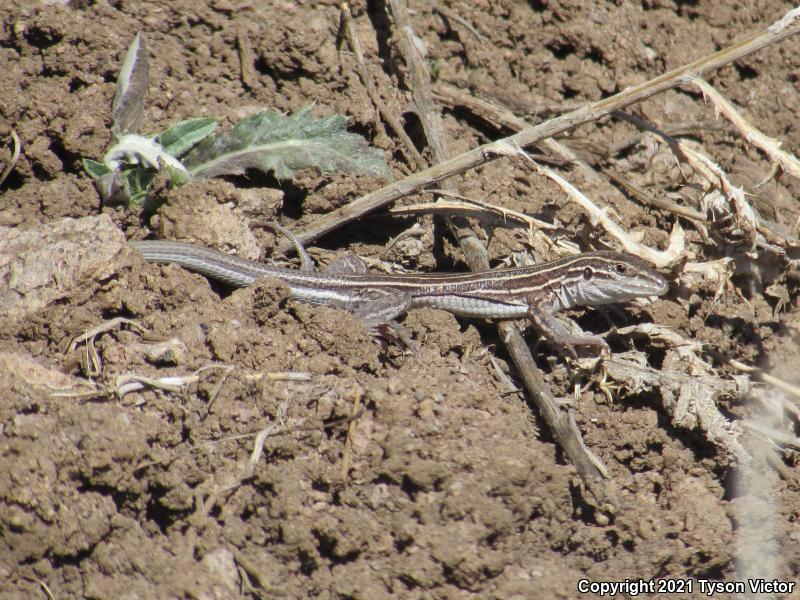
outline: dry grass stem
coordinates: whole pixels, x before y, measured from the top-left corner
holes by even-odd
[[[104,333],[116,328],[123,324],[128,325],[143,334],[148,333],[148,330],[134,321],[123,317],[116,317],[116,318],[108,320],[76,337],[72,339],[67,349],[67,353],[74,351],[78,344],[89,341],[102,333]]]
[[[353,403],[351,413],[351,419],[349,423],[342,454],[341,477],[343,482],[347,482],[349,478],[350,465],[352,452],[353,437],[357,423],[355,416],[361,412],[361,405],[363,394],[363,390],[357,388],[354,392]]]
[[[698,150],[660,130],[652,124],[643,119],[618,110],[614,115],[641,129],[649,131],[663,139],[678,161],[689,166],[704,179],[709,187],[718,191],[719,195],[706,195],[706,209],[711,211],[709,216],[712,222],[708,223],[708,218],[703,220],[710,226],[714,227],[725,243],[745,248],[749,252],[755,246],[776,250],[775,243],[783,251],[798,244],[798,239],[779,233],[775,228],[760,222],[745,197],[743,190],[732,184],[727,175],[716,163]],[[762,235],[763,239],[756,236],[756,232]]]
[[[243,85],[249,89],[255,89],[256,82],[258,81],[258,75],[254,66],[255,62],[255,58],[249,36],[243,27],[238,27],[236,33],[236,40],[239,57],[240,73],[240,77]]]
[[[394,20],[398,43],[409,71],[410,81],[415,107],[421,122],[427,140],[435,157],[439,160],[445,160],[449,155],[446,138],[439,108],[435,103],[431,89],[430,78],[424,58],[418,50],[420,44],[411,24],[406,3],[402,0],[388,0]]]
[[[87,376],[91,378],[100,375],[102,371],[102,360],[95,346],[95,338],[99,335],[126,324],[136,329],[144,335],[149,331],[134,321],[121,317],[117,317],[100,324],[93,328],[74,338],[70,343],[66,352],[68,354],[74,351],[81,342],[86,344],[84,355],[85,361],[84,368]]]
[[[800,180],[800,162],[796,157],[780,148],[781,142],[766,135],[747,121],[728,100],[721,95],[715,88],[699,77],[691,76],[687,78],[692,86],[696,87],[714,106],[716,113],[724,116],[734,125],[747,142],[753,144],[765,153],[771,161],[780,165],[781,170]]]
[[[533,126],[509,110],[484,99],[474,96],[467,92],[443,83],[437,83],[434,87],[434,97],[446,106],[453,108],[460,106],[467,109],[480,119],[499,129],[504,128],[511,131],[518,132]],[[589,164],[582,160],[569,148],[565,145],[552,138],[546,138],[536,144],[537,148],[547,151],[551,157],[555,157],[559,161],[566,162],[577,168],[587,181],[597,184],[603,183],[602,178]],[[538,161],[542,158],[533,157]]]
[[[32,582],[38,583],[42,590],[46,595],[49,600],[55,600],[55,596],[45,582],[39,579],[32,577],[22,576],[22,578]]]
[[[604,172],[612,181],[624,189],[632,197],[641,203],[648,206],[673,213],[698,223],[702,224],[706,222],[705,216],[701,213],[693,208],[681,205],[667,198],[663,198],[655,197],[636,186],[620,174],[612,169],[605,169]]]
[[[728,363],[737,370],[758,376],[763,381],[770,384],[779,389],[790,394],[796,398],[800,399],[800,387],[791,384],[773,376],[756,367],[745,364],[732,358]]]
[[[479,32],[465,19],[459,15],[456,11],[437,3],[433,6],[433,10],[439,13],[447,19],[458,23],[465,27],[467,30],[475,36],[477,40],[483,44],[487,43],[486,38]]]
[[[615,111],[653,96],[682,83],[689,74],[700,75],[730,63],[800,32],[800,9],[794,9],[768,28],[717,52],[638,85],[633,86],[605,99],[587,104],[583,107],[529,128],[502,140],[513,147],[523,148],[586,123],[595,121]],[[491,144],[487,144],[435,165],[368,194],[317,219],[296,235],[304,243],[315,240],[334,229],[419,190],[496,159],[498,155],[490,151]],[[283,244],[278,250],[284,251],[289,247]]]
[[[724,243],[741,248],[746,252],[752,251],[756,246],[758,222],[755,212],[745,198],[743,189],[733,185],[722,168],[702,153],[691,148],[683,142],[678,142],[680,150],[687,162],[694,170],[702,175],[715,190],[704,197],[704,206],[709,217],[709,226],[712,233],[716,233]]]
[[[12,156],[8,164],[0,175],[0,187],[13,170],[19,159],[21,152],[21,141],[15,129],[11,128],[11,134],[13,145],[13,151]]]
[[[218,381],[217,381],[209,394],[209,399],[206,408],[206,415],[210,414],[212,408],[230,374],[234,371],[235,366],[226,365],[222,367],[222,373]]]
[[[185,392],[186,388],[190,385],[199,381],[199,375],[174,376],[170,376],[158,378],[153,378],[135,374],[118,375],[115,380],[115,393],[120,400],[128,394],[147,389],[155,389],[178,394]]]
[[[249,460],[248,471],[251,474],[256,465],[259,461],[262,454],[264,445],[267,438],[275,433],[279,428],[283,428],[287,411],[290,404],[290,400],[286,399],[279,404],[273,421],[266,427],[258,432],[255,438],[252,452]]]
[[[273,585],[269,583],[270,577],[245,556],[243,552],[231,543],[228,547],[235,561],[258,588],[274,597],[278,597],[282,596],[284,591],[281,587]]]
[[[230,365],[220,364],[212,364],[200,368],[188,375],[178,375],[159,378],[151,378],[135,374],[121,375],[115,379],[115,393],[120,399],[130,393],[146,389],[158,389],[172,393],[185,393],[188,387],[199,382],[202,373],[212,370],[223,370],[223,376],[212,391],[210,404],[212,404],[226,378],[236,368]]]
[[[580,191],[551,169],[532,162],[538,172],[552,180],[566,193],[569,198],[583,208],[589,216],[592,224],[602,226],[605,231],[619,242],[626,252],[637,256],[659,268],[672,268],[685,259],[685,235],[683,229],[677,221],[671,230],[668,248],[664,251],[655,250],[637,241],[624,229],[608,216],[607,209],[601,209]]]
[[[256,381],[263,379],[270,381],[298,381],[307,382],[312,380],[312,374],[309,372],[293,372],[278,372],[256,373],[245,375],[245,380]]]
[[[561,229],[558,225],[543,221],[520,212],[487,203],[482,201],[465,198],[463,201],[445,200],[440,199],[435,202],[397,207],[390,210],[391,214],[398,216],[408,216],[418,214],[430,214],[448,217],[455,215],[475,219],[481,222],[501,225],[505,226],[510,222],[518,223],[526,227],[532,232],[538,230],[544,230],[551,231]],[[449,195],[443,191],[442,195]]]
[[[367,67],[365,57],[358,34],[356,30],[348,2],[340,2],[340,11],[345,33],[356,60],[356,70],[374,106],[401,142],[402,150],[414,168],[424,169],[427,165],[424,159],[418,151],[404,129],[400,117],[394,114],[390,107],[391,103],[387,103],[381,98],[371,73]],[[380,123],[375,124],[380,128]]]

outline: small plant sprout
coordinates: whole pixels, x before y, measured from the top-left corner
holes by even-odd
[[[149,187],[158,172],[167,172],[171,186],[177,186],[195,178],[206,178],[245,173],[249,168],[272,173],[278,178],[289,178],[302,169],[313,167],[324,173],[340,172],[392,178],[380,150],[370,146],[364,138],[346,130],[347,117],[335,114],[316,120],[308,107],[287,116],[276,111],[263,110],[239,120],[229,132],[217,132],[218,119],[211,117],[186,119],[158,134],[146,135],[140,134],[144,119],[145,98],[148,85],[148,60],[144,38],[138,33],[129,47],[122,65],[112,106],[111,144],[101,162],[83,158],[84,168],[93,179],[104,203],[113,204],[144,203]]]

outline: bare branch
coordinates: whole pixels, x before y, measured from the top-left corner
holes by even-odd
[[[598,501],[601,509],[613,511],[617,503],[612,482],[606,479],[606,470],[601,461],[586,448],[571,412],[563,410],[565,404],[554,397],[534,361],[527,344],[516,326],[510,322],[499,322],[498,331],[510,354],[529,395],[561,447],[567,455],[587,487]],[[405,40],[401,46],[411,74],[414,96],[420,110],[419,115],[432,148],[435,158],[440,161],[448,157],[439,110],[433,102],[428,74],[413,42],[413,32],[403,0],[390,0],[396,26],[401,32]],[[486,270],[489,265],[487,252],[463,217],[452,216],[449,220],[470,267],[474,271]]]
[[[524,148],[541,140],[562,133],[582,124],[597,120],[610,113],[653,96],[684,82],[689,75],[698,76],[725,65],[800,32],[800,9],[794,9],[768,28],[726,48],[643,83],[630,87],[611,97],[587,104],[583,107],[524,130],[501,141],[516,147]],[[323,216],[297,234],[301,242],[306,243],[317,239],[335,228],[391,203],[420,189],[491,161],[498,157],[490,149],[491,144],[486,144],[386,186]],[[280,246],[280,251],[288,250],[288,243]]]
[[[735,107],[712,86],[699,77],[691,76],[688,81],[694,86],[713,104],[717,113],[721,114],[731,122],[739,131],[746,141],[761,149],[772,161],[779,163],[784,172],[788,173],[794,177],[800,180],[800,162],[796,157],[780,148],[781,143],[775,139],[767,136],[751,124],[737,111]]]

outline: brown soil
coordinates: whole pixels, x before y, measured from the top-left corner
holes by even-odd
[[[355,129],[384,151],[397,178],[413,171],[391,130],[380,125],[340,31],[338,2],[56,2],[3,0],[0,4],[0,163],[9,163],[11,127],[20,135],[23,153],[0,192],[0,234],[14,251],[61,263],[54,282],[29,281],[27,303],[12,309],[24,271],[0,283],[0,597],[14,598],[83,598],[576,598],[578,581],[674,578],[741,580],[742,532],[736,508],[749,499],[733,486],[736,464],[700,432],[673,425],[655,394],[617,394],[611,403],[596,385],[581,393],[575,413],[587,444],[606,466],[619,494],[614,514],[598,512],[537,414],[499,373],[515,378],[494,327],[430,310],[412,311],[403,321],[420,347],[415,355],[379,346],[356,319],[342,311],[293,303],[276,281],[236,292],[178,268],[147,265],[124,245],[124,237],[190,238],[264,259],[275,238],[257,222],[276,218],[292,229],[383,184],[371,179],[306,173],[287,183],[257,174],[158,192],[166,204],[153,219],[135,209],[103,208],[79,158],[100,158],[109,140],[110,106],[120,62],[135,31],[144,31],[151,54],[146,128],[154,132],[189,116],[215,115],[233,118],[256,105],[290,112],[314,103],[314,114],[347,113]],[[545,116],[543,107],[601,98],[715,50],[778,19],[789,7],[775,0],[742,4],[653,1],[638,3],[454,1],[447,5],[476,31],[418,1],[411,2],[413,24],[440,82],[468,90],[535,121]],[[781,267],[766,280],[742,277],[720,299],[712,282],[676,289],[647,308],[628,311],[627,322],[654,321],[707,345],[705,358],[722,378],[734,375],[721,357],[750,361],[795,384],[799,379],[797,275]],[[789,227],[796,225],[798,185],[787,177],[758,188],[771,166],[693,95],[674,90],[643,104],[640,109],[661,127],[686,129],[747,190],[761,216]],[[709,80],[790,152],[800,152],[800,40],[791,39],[714,73]],[[463,194],[521,211],[553,213],[584,248],[596,237],[587,219],[550,184],[510,161],[499,160],[457,180]],[[384,249],[405,225],[383,213],[323,239],[311,253],[322,262],[347,252],[420,270],[461,268],[451,242],[435,245],[430,232]],[[384,3],[353,2],[355,22],[384,101],[407,120],[409,134],[430,158],[411,108],[406,74]],[[789,455],[772,466],[774,518],[762,525],[775,531],[772,574],[789,582],[800,571],[800,478]],[[656,196],[680,187],[680,173],[641,141],[616,157],[616,168]],[[587,184],[573,178],[653,246],[664,244],[675,217]],[[620,122],[606,121],[574,131],[567,141],[589,158],[640,134]],[[505,133],[457,108],[444,116],[453,154]],[[113,393],[123,374],[157,378],[195,374],[198,380],[177,391],[147,389],[119,397]],[[86,343],[71,347],[71,339],[115,317],[131,318],[150,333],[122,324],[94,337],[94,348],[101,361],[93,372]],[[571,396],[563,366],[542,346],[536,355],[557,395]],[[497,231],[488,249],[495,258],[527,247],[524,234]],[[248,466],[256,432],[274,426],[254,467]],[[718,258],[688,221],[684,223],[696,253]],[[609,328],[601,315],[576,313],[583,328],[600,332]],[[726,398],[719,408],[732,420],[747,414],[745,403]],[[310,381],[289,381],[269,373],[310,372]]]

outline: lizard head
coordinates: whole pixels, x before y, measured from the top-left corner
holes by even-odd
[[[669,290],[668,282],[663,276],[638,257],[611,251],[586,253],[576,258],[570,266],[573,276],[570,278],[574,286],[572,291],[577,305],[596,305],[628,301],[636,298],[662,295]]]

